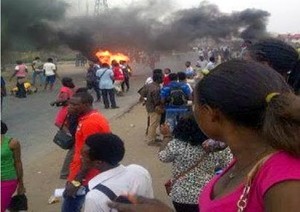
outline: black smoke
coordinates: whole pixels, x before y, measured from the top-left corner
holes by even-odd
[[[102,13],[98,16],[92,16],[63,18],[68,5],[60,0],[2,0],[2,50],[4,49],[37,48],[45,48],[54,47],[63,44],[67,44],[71,49],[80,51],[86,56],[91,58],[98,49],[107,49],[113,51],[125,51],[129,49],[151,51],[159,51],[182,50],[187,48],[189,44],[198,39],[203,38],[211,38],[217,40],[224,38],[238,37],[246,39],[258,39],[267,35],[266,28],[267,20],[270,14],[265,11],[253,9],[247,9],[243,11],[229,14],[221,12],[216,5],[206,3],[202,3],[199,7],[175,11],[171,13],[167,11],[172,11],[172,1],[168,0],[161,1],[157,0],[148,0],[145,4],[133,5],[123,8],[111,8],[107,11]]]
[[[81,51],[86,55],[94,52],[96,48],[114,50],[122,50],[132,48],[150,51],[158,51],[181,50],[187,48],[189,44],[197,39],[206,37],[218,40],[222,38],[226,38],[237,37],[245,39],[258,39],[267,35],[266,29],[267,19],[270,14],[264,10],[249,9],[239,12],[235,12],[230,14],[222,13],[216,5],[205,3],[196,8],[187,9],[176,11],[167,16],[163,11],[167,11],[168,7],[161,5],[161,1],[152,0],[146,5],[133,6],[126,8],[113,8],[109,11],[103,13],[99,16],[95,17],[82,17],[72,20],[60,30],[59,37],[73,49]],[[169,5],[169,1],[164,2]]]
[[[48,47],[47,45],[54,41],[57,42],[55,31],[50,27],[53,22],[57,22],[64,19],[67,5],[64,1],[60,0],[1,0],[1,46],[2,54],[4,54],[8,51],[15,50],[17,51],[22,50],[27,50],[39,48]]]

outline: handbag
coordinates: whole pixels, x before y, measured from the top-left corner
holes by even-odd
[[[199,160],[198,162],[185,171],[181,173],[176,177],[172,179],[170,179],[164,184],[167,195],[170,195],[172,188],[176,181],[183,177],[183,176],[187,174],[196,168],[204,159],[208,154],[204,154]]]
[[[63,149],[71,149],[74,143],[74,140],[71,134],[64,131],[63,128],[68,117],[68,115],[67,115],[63,122],[62,126],[60,128],[57,132],[55,136],[54,137],[53,142]]]
[[[28,202],[27,198],[25,194],[20,194],[22,195],[17,195],[13,196],[9,205],[8,208],[11,211],[22,211],[20,210],[24,211],[28,210]]]

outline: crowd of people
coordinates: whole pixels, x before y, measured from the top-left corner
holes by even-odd
[[[284,42],[273,39],[265,39],[252,44],[243,50],[242,58],[238,60],[229,60],[217,65],[214,56],[209,56],[209,63],[201,54],[194,70],[191,62],[186,61],[186,71],[176,72],[169,69],[154,69],[152,75],[138,92],[147,112],[146,140],[148,145],[159,146],[157,159],[165,163],[172,163],[172,175],[165,186],[175,209],[154,198],[151,173],[140,165],[133,164],[126,166],[121,164],[125,151],[124,143],[120,137],[112,132],[109,121],[98,111],[93,108],[94,98],[88,91],[92,88],[96,94],[96,101],[103,101],[105,109],[118,108],[114,95],[124,95],[130,88],[129,80],[131,68],[123,61],[113,61],[109,64],[100,61],[90,62],[86,77],[87,86],[83,88],[76,88],[71,78],[66,77],[62,78],[62,87],[56,100],[50,104],[60,106],[54,124],[71,137],[73,144],[68,150],[59,178],[67,180],[63,195],[62,212],[78,212],[82,210],[88,212],[117,210],[121,211],[148,211],[165,212],[174,210],[179,212],[212,211],[299,211],[300,181],[300,99],[298,95],[300,90],[300,60],[296,50]],[[23,183],[22,164],[20,158],[20,145],[16,140],[6,136],[7,126],[1,122],[1,171],[1,203],[1,212],[8,207],[11,197],[17,188],[19,194],[24,194],[25,190]],[[55,66],[49,59],[47,64],[43,64],[43,69],[48,79],[44,89],[55,80]],[[27,67],[21,63],[13,76],[23,79],[27,72]],[[35,70],[41,70],[41,63],[35,62]]]

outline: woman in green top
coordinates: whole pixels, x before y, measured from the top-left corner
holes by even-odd
[[[25,194],[25,189],[23,183],[23,171],[21,159],[21,150],[19,142],[15,139],[8,137],[5,135],[8,129],[6,124],[1,121],[1,187],[0,185],[1,191],[1,212],[4,212],[7,208],[11,200],[12,196],[17,188],[17,194]]]

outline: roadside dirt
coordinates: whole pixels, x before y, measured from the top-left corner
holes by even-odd
[[[146,168],[152,174],[153,185],[155,196],[167,203],[170,204],[169,199],[165,193],[164,186],[164,182],[170,177],[170,167],[168,164],[164,164],[159,161],[157,157],[158,147],[149,147],[145,142],[146,112],[144,107],[138,104],[127,113],[111,121],[111,125],[114,133],[120,136],[124,141],[126,149],[126,154],[122,163],[126,165],[129,164],[139,164]],[[47,203],[49,198],[53,193],[55,188],[63,188],[65,181],[59,179],[59,172],[66,152],[58,148],[38,160],[34,161],[25,168],[25,182],[29,203],[29,211],[40,212],[53,212],[60,211],[61,202],[50,205]]]

